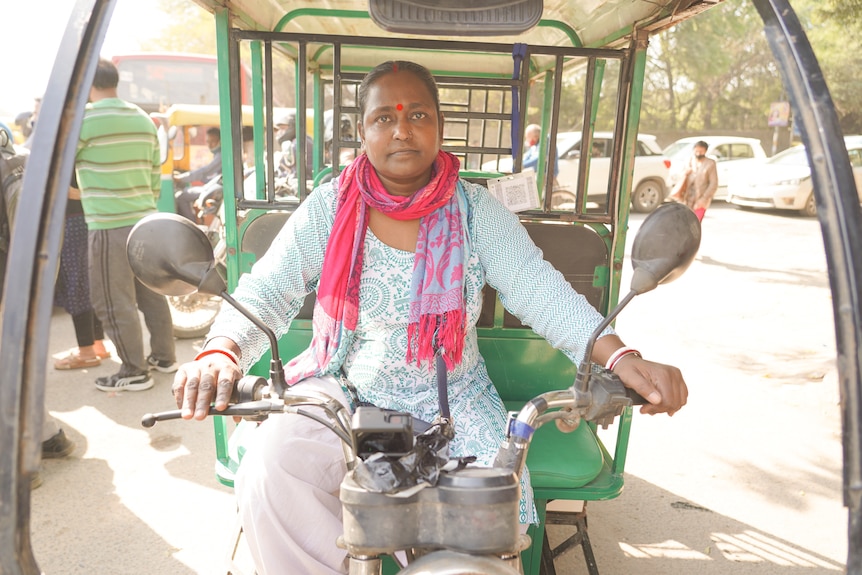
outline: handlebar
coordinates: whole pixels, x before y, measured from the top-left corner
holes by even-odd
[[[284,403],[280,401],[266,400],[258,400],[249,402],[239,403],[229,405],[225,410],[221,411],[216,410],[214,406],[210,406],[208,410],[208,415],[236,416],[245,417],[261,417],[273,413],[279,413],[284,411]],[[181,410],[171,410],[162,412],[145,414],[142,418],[141,423],[143,427],[149,428],[154,426],[156,422],[177,419],[181,418]]]
[[[531,400],[516,414],[511,414],[508,422],[506,438],[498,453],[494,466],[512,469],[519,478],[525,465],[528,450],[535,431],[544,424],[554,420],[563,420],[574,429],[584,419],[606,428],[627,406],[648,404],[648,401],[633,390],[625,387],[619,377],[611,371],[602,368],[589,372],[588,386],[583,389],[580,369],[574,385],[568,389],[547,392]]]

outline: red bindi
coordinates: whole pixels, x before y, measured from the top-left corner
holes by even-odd
[[[396,105],[396,109],[399,111],[403,110],[403,105],[399,103],[399,104]]]

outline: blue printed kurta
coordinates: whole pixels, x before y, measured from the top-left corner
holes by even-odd
[[[505,307],[575,362],[579,362],[589,336],[603,318],[544,258],[516,217],[481,186],[461,181],[458,194],[465,231],[465,295],[467,330],[462,362],[448,373],[450,409],[456,433],[450,448],[454,456],[475,455],[479,464],[491,465],[505,433],[506,410],[490,379],[478,349],[476,325],[482,305],[482,288],[487,283],[496,289]],[[414,254],[387,246],[367,230],[360,288],[358,325],[346,349],[342,370],[357,390],[360,399],[382,407],[406,411],[423,420],[432,421],[439,412],[434,368],[405,362],[410,288]],[[328,237],[333,224],[336,196],[333,185],[327,184],[312,192],[288,221],[265,256],[240,281],[234,295],[280,335],[286,333],[307,294],[317,287]],[[209,335],[229,337],[242,348],[242,369],[248,369],[268,348],[268,339],[234,309],[224,307]],[[525,472],[521,505],[521,522],[537,522],[528,476]]]

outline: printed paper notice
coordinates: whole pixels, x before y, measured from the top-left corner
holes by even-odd
[[[511,212],[517,212],[539,208],[539,198],[535,171],[527,171],[498,178],[488,179],[487,184],[490,193],[508,208]]]

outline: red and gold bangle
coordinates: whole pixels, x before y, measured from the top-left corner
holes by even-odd
[[[229,350],[220,348],[203,349],[194,359],[196,361],[213,354],[223,354],[234,362],[238,367],[240,363],[238,356],[233,352]]]
[[[630,347],[621,347],[612,354],[608,359],[606,363],[605,368],[610,371],[613,371],[616,366],[622,358],[628,355],[635,355],[640,358],[642,354],[637,350]]]

